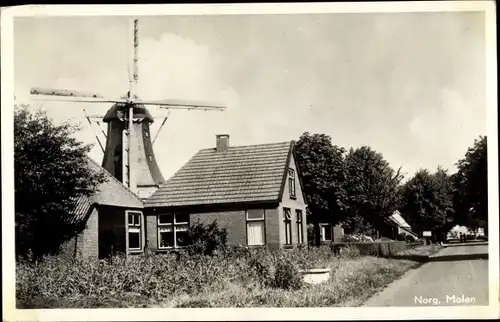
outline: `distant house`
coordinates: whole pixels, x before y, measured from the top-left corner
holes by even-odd
[[[322,243],[335,242],[341,242],[344,235],[344,229],[340,223],[335,225],[331,223],[325,222],[320,222],[319,225],[320,240]],[[308,218],[310,218],[310,226],[314,226],[312,218],[312,214],[310,214],[308,209]],[[312,236],[308,236],[313,240],[315,238]]]
[[[320,226],[320,237],[322,242],[326,242],[330,241],[337,242],[341,242],[344,235],[344,230],[341,224],[334,225],[327,223],[321,223]]]
[[[399,211],[395,211],[392,215],[386,218],[384,226],[378,228],[378,236],[381,236],[392,239],[396,239],[397,235],[402,233],[406,235],[411,235],[416,238],[418,238],[417,234],[413,232],[410,226],[403,218]],[[345,234],[344,230],[341,224],[333,225],[329,223],[322,222],[319,224],[320,228],[320,238],[322,243],[329,242],[337,242],[342,241],[342,239]],[[374,235],[377,233],[373,233]]]
[[[87,166],[95,172],[103,171],[105,175],[105,182],[100,184],[96,192],[90,197],[81,196],[76,201],[76,205],[72,215],[74,221],[86,223],[86,228],[78,235],[63,245],[63,254],[75,257],[106,257],[113,254],[122,253],[138,253],[143,252],[145,243],[144,234],[144,226],[143,203],[140,198],[109,173],[88,157]]]
[[[415,238],[418,238],[418,235],[412,231],[411,227],[403,218],[400,212],[396,210],[392,215],[387,218],[386,223],[388,224],[390,231],[390,233],[383,235],[388,235],[387,237],[395,239],[399,234],[411,235]]]
[[[293,141],[279,143],[243,146],[229,146],[229,135],[217,135],[215,147],[201,150],[195,155],[145,202],[145,210],[147,214],[147,249],[156,253],[186,246],[185,237],[190,226],[197,222],[208,223],[216,220],[220,226],[228,228],[228,243],[233,245],[266,246],[273,248],[291,247],[307,243],[306,204],[301,182],[301,178],[295,159]]]

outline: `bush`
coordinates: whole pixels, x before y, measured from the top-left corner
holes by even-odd
[[[271,252],[267,250],[258,250],[252,254],[250,261],[250,265],[256,276],[259,283],[264,286],[268,287],[284,289],[297,289],[301,287],[303,282],[301,273],[299,271],[300,264],[296,261],[293,261],[297,259],[293,251],[290,253],[283,251]]]
[[[282,257],[277,260],[274,281],[274,285],[276,288],[287,289],[298,289],[302,287],[303,283],[302,275],[294,264],[289,260]]]
[[[189,232],[189,245],[187,248],[187,250],[190,255],[199,254],[204,255],[211,256],[218,250],[222,250],[226,248],[227,240],[227,228],[219,228],[216,219],[209,224],[205,225],[199,222],[195,223],[191,228]]]

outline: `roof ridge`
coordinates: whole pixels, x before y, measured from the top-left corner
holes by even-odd
[[[156,207],[192,204],[205,204],[225,202],[229,203],[238,202],[245,200],[255,202],[279,201],[283,181],[294,140],[288,140],[279,142],[234,146],[230,146],[227,154],[223,152],[217,152],[215,147],[200,149],[190,158],[144,202],[145,207]],[[219,175],[225,171],[214,171],[235,158],[240,162],[249,163],[245,170],[239,171],[240,167],[235,166],[225,167],[227,174],[222,181]],[[261,159],[277,161],[280,165],[275,170],[268,167],[266,162],[257,162]],[[254,173],[266,174],[259,180],[248,180]],[[223,160],[218,160],[221,155],[226,155]],[[197,177],[201,178],[202,183],[195,179]],[[265,186],[265,192],[261,189]],[[177,187],[172,190],[173,186]]]
[[[140,197],[134,192],[129,188],[126,186],[115,177],[106,169],[100,165],[94,160],[88,156],[86,156],[86,158],[99,168],[106,173],[107,177],[109,177],[117,183],[119,184],[129,192],[135,197],[143,204],[145,204],[144,203]]]
[[[287,140],[289,141],[284,141],[269,143],[254,144],[238,145],[229,146],[228,149],[234,148],[253,147],[265,146],[278,145],[290,144],[293,140]],[[215,147],[211,147],[213,148],[204,148],[199,150],[198,152],[203,151],[211,150],[215,150]]]

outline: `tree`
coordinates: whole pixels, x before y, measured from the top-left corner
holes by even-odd
[[[314,221],[315,243],[320,245],[319,224],[320,220],[335,224],[343,221],[343,217],[345,208],[346,194],[343,188],[343,184],[345,180],[345,175],[343,157],[345,150],[342,148],[332,144],[330,137],[324,134],[312,134],[305,132],[295,144],[296,160],[300,171],[302,175],[303,188],[307,198],[308,207]]]
[[[400,169],[396,172],[390,166],[388,162],[384,159],[382,154],[376,152],[367,146],[356,149],[351,148],[345,159],[346,178],[345,187],[348,197],[347,203],[349,208],[345,223],[347,230],[353,233],[362,232],[372,228],[377,228],[384,225],[385,218],[391,215],[394,211],[398,209],[399,203],[398,187],[403,177],[400,173]]]
[[[487,167],[487,136],[481,136],[474,141],[474,145],[468,149],[464,158],[457,162],[458,172],[453,176],[454,194],[454,207],[456,211],[456,224],[469,226],[473,231],[478,227],[484,227],[487,231],[488,209],[488,190],[487,186],[488,182]]]
[[[90,196],[104,179],[103,173],[96,173],[87,167],[86,155],[90,150],[91,146],[78,141],[71,136],[80,128],[66,123],[55,125],[42,110],[32,112],[28,106],[19,106],[15,108],[14,123],[15,212],[16,234],[16,254],[22,256],[26,256],[30,250],[36,258],[49,253],[56,253],[60,245],[83,229],[85,223],[75,222],[70,214],[74,207],[74,201],[80,196],[85,195]]]
[[[420,170],[403,186],[402,191],[403,199],[402,210],[407,216],[407,220],[410,225],[416,232],[430,231],[440,239],[444,239],[443,235],[453,227],[453,198],[451,181],[447,171],[440,167],[437,170],[434,174],[425,169]]]

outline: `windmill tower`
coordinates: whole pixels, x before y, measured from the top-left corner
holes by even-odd
[[[142,198],[148,198],[164,181],[153,151],[154,138],[151,141],[150,125],[154,122],[154,118],[149,111],[146,106],[155,106],[166,109],[211,110],[224,110],[226,106],[222,104],[191,101],[171,100],[148,101],[140,99],[136,93],[138,78],[138,19],[132,19],[130,29],[133,42],[130,51],[133,58],[129,67],[129,89],[126,96],[119,99],[110,99],[94,93],[87,93],[78,91],[42,88],[37,87],[31,89],[30,93],[35,100],[50,101],[62,101],[88,103],[109,103],[113,104],[103,117],[97,116],[86,116],[91,126],[93,121],[97,122],[101,121],[107,123],[106,143],[104,147],[96,134],[97,140],[103,152],[102,166],[130,189],[136,193]],[[167,118],[165,118],[158,131],[156,138]]]

